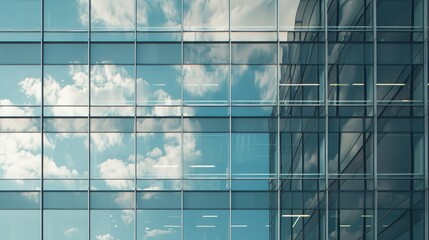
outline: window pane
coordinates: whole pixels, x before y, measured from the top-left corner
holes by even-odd
[[[137,213],[137,239],[151,239],[158,240],[177,239],[181,239],[181,214],[180,210],[138,210]]]
[[[44,30],[88,30],[88,18],[89,0],[70,1],[68,0],[44,0]]]
[[[189,191],[184,193],[184,208],[187,209],[229,209],[229,192],[225,191],[221,192],[202,192],[204,191],[197,192],[193,192]]]
[[[138,30],[150,29],[153,30],[180,30],[181,26],[182,12],[182,0],[164,0],[160,1],[146,0],[137,0],[137,24]]]
[[[134,66],[107,65],[93,65],[91,68],[91,105],[129,105],[134,104],[135,85],[134,74]],[[108,112],[117,112],[121,110],[112,110],[106,109],[98,113],[98,115],[113,115]],[[129,114],[133,114],[133,110]]]
[[[423,9],[424,9],[422,5],[423,1],[418,0],[411,2],[404,0],[391,1],[387,0],[377,0],[377,25],[384,27],[411,27],[415,26],[422,27],[423,25]]]
[[[2,201],[0,204],[0,209],[17,209],[21,210],[26,209],[39,209],[40,207],[40,193],[38,192],[0,192],[0,199],[1,197]]]
[[[126,31],[135,31],[135,0],[91,0],[91,30]]]
[[[371,27],[372,21],[372,1],[364,0],[353,1],[349,0],[330,0],[328,3],[329,8],[328,12],[329,26],[332,27],[337,27],[337,26],[342,28],[346,27],[365,26]]]
[[[232,57],[232,64],[277,64],[277,44],[272,44],[268,43],[260,44],[234,43],[231,45]]]
[[[44,228],[43,226],[44,234],[44,239],[51,240],[68,239],[77,240],[84,239],[88,239],[88,212],[80,210],[45,210],[43,212]]]
[[[34,239],[35,240],[40,240],[40,229],[41,224],[40,221],[41,217],[40,214],[40,210],[0,210],[0,229],[3,238],[7,239],[22,240]],[[25,231],[23,230],[23,226],[25,226]]]
[[[92,191],[90,197],[90,208],[93,209],[133,209],[134,207],[135,197],[134,192],[96,192]],[[109,218],[105,218],[106,221]],[[113,210],[112,210],[110,211],[117,212]]]
[[[138,158],[137,173],[138,178],[179,178],[182,173],[182,163],[181,150],[182,146],[180,133],[153,133],[137,134],[137,150]]]
[[[14,184],[20,184],[20,179],[31,179],[40,178],[41,168],[41,133],[2,133],[0,136],[0,157],[2,164],[2,170],[0,173],[0,178],[5,179],[17,179]]]
[[[324,16],[323,12],[324,6],[323,8],[324,1],[318,0],[278,0],[279,10],[279,27],[286,29],[307,29],[313,26],[313,28],[323,26],[323,22]]]
[[[232,155],[231,163],[232,177],[237,178],[243,177],[258,178],[274,177],[276,173],[276,162],[275,141],[273,143],[269,133],[233,133],[231,141]]]
[[[91,232],[90,240],[99,240],[122,239],[134,239],[134,214],[135,214],[133,210],[92,210],[90,213],[90,234]]]
[[[86,179],[88,175],[88,152],[87,135],[79,133],[49,133],[45,134],[46,138],[44,144],[44,178],[49,179]],[[62,187],[69,189],[72,189],[76,187],[70,181],[70,184]]]
[[[91,63],[96,64],[134,64],[134,44],[123,44],[115,43],[110,44],[92,43],[91,46]]]
[[[41,26],[41,10],[40,12],[41,4],[41,0],[33,0],[31,1],[3,1],[0,10],[0,30],[14,30],[12,31],[21,30],[33,30],[35,31],[40,30]]]
[[[222,43],[184,43],[184,63],[187,64],[229,64],[229,45]]]
[[[231,239],[234,240],[246,239],[250,240],[254,240],[269,239],[276,235],[276,225],[275,220],[272,220],[277,218],[277,214],[275,211],[261,210],[233,210],[231,218]]]
[[[183,68],[184,94],[184,99],[185,103],[192,104],[228,104],[228,66],[215,66],[193,65],[185,65]]]
[[[228,0],[184,0],[184,26],[185,30],[228,30],[229,20],[229,13],[228,15],[229,4]]]
[[[39,43],[0,43],[0,52],[2,53],[0,56],[0,64],[40,64],[41,60],[40,45]]]
[[[13,66],[0,66],[0,94],[2,99],[0,101],[0,105],[21,105],[40,104],[41,98],[41,70],[39,66],[11,65]],[[29,108],[12,108],[13,114],[26,115],[33,115],[34,111]]]
[[[227,210],[184,210],[184,239],[195,240],[200,240],[202,239],[209,240],[228,239],[228,219],[229,219]]]
[[[47,64],[86,64],[88,61],[88,46],[86,43],[82,44],[60,44],[54,43],[56,44],[44,44],[44,63]]]
[[[89,99],[89,90],[88,67],[81,65],[60,65],[56,66],[44,66],[44,105],[88,105]],[[53,108],[50,115],[72,115],[64,108]],[[88,110],[84,113],[81,109],[76,108],[71,112],[77,115],[87,114]]]
[[[180,66],[137,66],[137,103],[144,105],[148,104],[153,105],[155,104],[160,105],[176,105],[181,103],[181,70]],[[154,115],[155,112],[162,112],[158,106],[157,108],[147,113]],[[166,111],[167,116],[169,111]]]
[[[241,66],[232,66],[232,77],[231,81],[232,89],[232,104],[273,104],[276,102],[277,94],[276,88],[277,82],[277,66],[255,66],[243,65]],[[267,108],[267,112],[272,110]],[[244,88],[247,91],[243,91]]]
[[[255,0],[251,1],[243,0],[231,0],[231,27],[234,31],[234,29],[257,29],[255,30],[263,29],[265,30],[270,29],[275,30],[276,24],[276,0]]]
[[[88,192],[43,192],[43,205],[44,209],[83,209],[88,209]],[[75,212],[79,212],[76,210],[72,211]]]
[[[137,208],[142,209],[180,209],[181,207],[181,193],[179,192],[160,192],[149,191],[145,192],[138,192],[137,195]]]
[[[140,64],[181,64],[182,60],[181,51],[181,43],[170,43],[172,44],[164,43],[166,44],[161,43],[157,44],[153,43],[138,43],[137,46],[137,63]]]
[[[229,150],[228,143],[228,133],[184,133],[183,137],[184,151],[184,157],[185,177],[226,177],[228,173],[228,154]]]
[[[106,189],[134,189],[134,181],[129,180],[134,178],[135,172],[134,147],[134,136],[130,133],[91,133],[91,177],[94,179],[100,179],[100,181],[94,183],[100,188],[102,187]]]

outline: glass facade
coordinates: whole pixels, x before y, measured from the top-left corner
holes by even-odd
[[[429,96],[428,0],[25,0],[0,0],[0,238],[8,240],[150,240],[291,240],[310,239],[385,240],[398,239],[429,240],[429,202],[428,184]]]

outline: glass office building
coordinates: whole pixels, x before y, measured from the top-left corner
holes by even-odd
[[[0,5],[0,238],[7,240],[296,240],[308,239],[387,240],[397,239],[428,240],[428,71],[428,0],[1,0]]]

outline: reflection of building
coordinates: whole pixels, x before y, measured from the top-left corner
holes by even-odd
[[[0,6],[0,200],[0,239],[88,239],[101,240],[124,239],[218,239],[270,239],[428,239],[428,186],[427,41],[427,1],[420,0],[68,0],[32,0],[28,1],[1,1]]]

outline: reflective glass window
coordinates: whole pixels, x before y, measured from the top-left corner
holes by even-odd
[[[44,63],[47,64],[87,64],[88,60],[88,47],[86,43],[64,44],[53,43],[51,44],[44,44]]]
[[[152,132],[148,133],[139,133],[137,136],[137,177],[140,178],[179,178],[182,173],[182,156],[181,158],[182,141],[180,133],[157,133]]]
[[[40,64],[41,60],[40,43],[0,43],[0,52],[2,53],[0,56],[0,64]]]
[[[423,23],[423,1],[418,0],[411,2],[404,0],[391,1],[387,0],[377,0],[377,25],[381,27],[392,27],[396,28],[409,27],[422,27]]]
[[[231,30],[252,29],[252,30],[265,29],[263,30],[270,29],[275,30],[276,24],[276,0],[255,0],[251,1],[241,0],[231,0]]]
[[[360,0],[356,1],[350,0],[330,0],[328,3],[328,19],[329,27],[347,28],[348,27],[352,28],[355,27],[372,27],[372,8],[373,8],[371,0]]]
[[[276,219],[276,212],[267,210],[232,210],[231,221],[231,239],[235,240],[244,239],[254,240],[261,239],[268,239],[272,236],[276,236],[276,222],[272,219]]]
[[[30,1],[3,1],[0,10],[0,30],[8,30],[35,31],[40,30],[41,26],[41,10],[40,12],[41,4],[41,0],[34,0]]]
[[[134,44],[127,44],[111,43],[113,44],[107,43],[93,43],[91,46],[91,63],[96,64],[134,64]]]
[[[229,45],[224,43],[185,43],[183,51],[184,51],[184,63],[187,64],[229,64]]]
[[[41,98],[41,70],[39,66],[11,65],[0,65],[0,95],[3,97],[0,101],[0,105],[31,105],[40,104]],[[34,109],[17,107],[12,109],[11,110],[11,114],[17,114],[21,112],[19,115],[34,115]]]
[[[0,230],[2,233],[2,237],[9,239],[13,239],[22,240],[29,239],[40,240],[41,233],[40,227],[41,221],[40,210],[0,210]],[[23,226],[25,226],[25,231],[23,231]]]
[[[90,5],[91,3],[91,29],[99,31],[135,31],[135,20],[136,16],[135,5],[135,0],[91,0]]]
[[[133,210],[90,210],[90,240],[111,239],[133,239],[134,235],[134,222],[135,214]]]
[[[22,210],[27,209],[27,210],[34,209],[39,209],[40,207],[39,200],[40,202],[40,193],[36,192],[27,192],[21,191],[23,192],[14,191],[16,192],[1,192],[0,195],[1,199],[2,197],[2,201],[0,204],[0,209],[4,210],[11,209],[18,209]]]
[[[229,76],[228,66],[220,65],[213,66],[213,65],[208,66],[204,65],[185,65],[183,68],[184,100],[185,104],[224,104],[228,103],[228,84],[228,74]]]
[[[231,46],[232,64],[277,64],[277,44],[267,43],[257,43],[253,44],[243,43],[233,43]]]
[[[228,239],[228,210],[184,210],[184,238],[191,240],[205,239],[210,240],[224,239]]]
[[[48,192],[44,192],[43,194],[44,202],[43,200],[43,205],[44,209],[88,209],[88,193],[86,192],[64,192],[50,191]]]
[[[231,95],[233,104],[275,104],[277,97],[277,66],[239,65],[233,65],[231,71],[232,77],[231,81],[232,91]],[[246,88],[246,92],[242,90]]]
[[[88,212],[81,210],[46,210],[43,212],[44,218],[43,216],[44,224],[43,233],[44,239],[54,240],[61,239],[71,239],[75,240],[82,239],[88,239]]]
[[[182,12],[182,0],[142,0],[137,0],[137,24],[138,30],[144,30],[148,29],[153,30],[179,30],[179,32],[181,28]]]
[[[91,105],[130,105],[134,104],[135,86],[134,73],[134,69],[132,66],[112,65],[93,65],[91,68]],[[109,109],[101,109],[98,115],[109,115]],[[119,109],[111,109],[111,112],[122,111]],[[128,113],[133,115],[133,110]],[[127,108],[122,110],[127,111]]]
[[[28,133],[20,132],[18,133],[4,133],[0,134],[0,158],[2,161],[2,170],[0,173],[0,179],[13,179],[14,185],[20,185],[25,184],[19,179],[35,179],[40,178],[41,174],[41,137],[40,133]]]
[[[70,1],[68,0],[44,0],[44,30],[88,30],[89,6],[89,0]]]
[[[86,134],[78,133],[45,133],[44,152],[44,159],[43,163],[44,177],[46,179],[52,179],[50,187],[54,188],[53,184],[55,184],[57,189],[79,189],[80,183],[72,180],[82,179],[86,181],[88,174],[88,147]],[[69,178],[69,181],[53,181],[56,180],[64,180]],[[63,124],[61,122],[57,124]]]
[[[282,29],[303,29],[314,28],[323,26],[324,21],[323,6],[323,1],[317,0],[278,0],[279,10],[278,9],[279,19],[279,27]]]
[[[228,164],[229,148],[228,133],[183,133],[183,144],[184,148],[183,152],[184,158],[184,168],[185,177],[221,177],[225,178],[228,174]]]
[[[134,189],[134,179],[135,174],[134,147],[134,136],[130,133],[91,133],[91,156],[91,176],[93,179],[92,186],[98,189]]]
[[[233,133],[231,141],[231,154],[232,152],[231,165],[232,177],[238,178],[242,177],[261,178],[271,177],[275,176],[276,170],[276,157],[275,144],[272,140],[273,135],[271,138],[269,133]]]
[[[181,64],[182,60],[181,51],[181,47],[180,43],[138,43],[137,46],[137,63],[140,64]]]
[[[181,219],[181,210],[137,210],[137,239],[158,239],[160,240],[165,239],[181,239],[182,226]]]
[[[89,90],[88,67],[80,65],[50,65],[44,67],[44,105],[70,105],[75,106],[88,105],[89,99]],[[85,109],[74,108],[74,110],[70,110],[66,108],[53,108],[50,114],[53,115],[86,115],[89,110]]]
[[[229,16],[228,12],[229,6],[229,0],[184,0],[184,26],[185,30],[228,30],[229,20]]]
[[[180,66],[170,66],[160,65],[146,66],[139,65],[137,68],[137,104],[142,105],[176,105],[181,103],[181,83],[182,85],[181,75],[182,75]],[[146,114],[151,115],[156,115],[155,112],[162,112],[169,116],[170,114],[175,115],[175,110],[169,111],[158,106],[151,110],[145,111]]]

